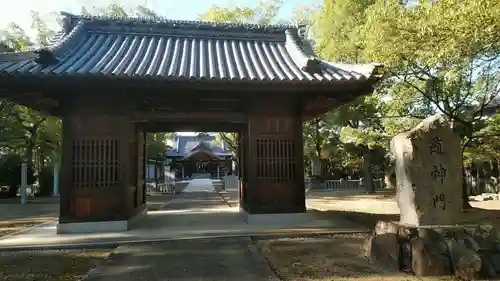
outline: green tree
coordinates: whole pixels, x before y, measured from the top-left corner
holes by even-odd
[[[238,145],[238,134],[236,133],[217,133],[216,137],[216,141],[220,144],[222,145],[224,143],[228,146],[228,150],[235,154],[237,153]]]
[[[46,164],[55,162],[59,158],[61,123],[58,119],[17,104],[4,100],[0,102],[1,111],[0,119],[2,134],[0,142],[5,152],[16,153],[20,154],[27,163],[30,170],[34,170],[39,175]],[[38,33],[33,41],[19,25],[12,24],[6,29],[1,32],[3,42],[16,51],[23,51],[35,46],[46,46],[55,33],[49,28],[38,12],[31,12],[32,22],[32,28]]]
[[[198,18],[205,21],[220,22],[245,23],[266,24],[272,23],[276,21],[276,16],[282,6],[283,0],[279,0],[265,1],[261,0],[257,6],[253,8],[246,7],[242,8],[238,7],[228,8],[220,7],[222,6],[213,5],[205,12],[199,15]]]
[[[313,22],[312,34],[314,35],[315,49],[320,56],[328,60],[349,63],[363,63],[361,44],[364,39],[361,28],[366,19],[366,11],[375,1],[341,0],[326,1],[320,12],[314,14],[315,18]],[[383,113],[380,112],[381,106],[379,100],[371,97],[361,97],[351,103],[344,105],[322,117],[331,124],[339,127],[338,134],[344,150],[349,150],[353,154],[363,158],[362,169],[365,189],[370,192],[374,191],[372,167],[375,164],[382,165],[374,162],[378,149],[387,147],[388,142],[381,119]]]
[[[406,93],[431,105],[435,110],[463,128],[463,136],[464,150],[475,138],[480,137],[477,133],[484,126],[483,117],[484,107],[494,96],[498,95],[499,85],[498,77],[499,73],[498,62],[500,46],[499,36],[500,24],[498,20],[500,13],[500,6],[495,0],[471,1],[447,0],[431,2],[424,2],[410,8],[395,0],[385,1],[379,0],[370,6],[363,29],[364,39],[362,46],[364,59],[383,63],[386,67],[386,79],[392,82],[394,88],[403,89]],[[464,180],[463,189],[464,206],[468,208],[467,189]]]
[[[167,145],[167,141],[171,138],[171,133],[148,133],[146,137],[146,141],[147,147],[146,149],[147,153],[147,158],[150,160],[154,160],[160,162],[164,162],[167,158],[167,153],[173,148]]]

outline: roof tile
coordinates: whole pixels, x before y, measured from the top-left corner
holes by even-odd
[[[317,59],[302,48],[296,27],[287,26],[268,26],[219,24],[202,22],[162,21],[158,22],[133,19],[113,19],[67,15],[64,30],[56,35],[49,49],[59,61],[55,64],[46,66],[36,63],[32,55],[27,57],[17,54],[0,54],[0,73],[16,74],[87,75],[109,75],[123,77],[144,77],[170,79],[211,80],[236,80],[280,82],[321,82],[368,79],[374,70],[375,65],[337,65]]]

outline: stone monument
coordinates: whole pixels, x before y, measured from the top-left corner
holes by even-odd
[[[448,225],[457,223],[462,213],[462,165],[461,138],[454,130],[450,122],[445,121],[442,116],[433,116],[426,119],[413,129],[395,136],[391,142],[391,150],[396,159],[395,168],[397,187],[397,202],[400,209],[400,224],[417,227],[425,225]]]
[[[366,255],[372,263],[406,272],[411,272],[418,276],[433,276],[454,275],[460,280],[472,280],[477,277],[500,281],[500,250],[499,231],[490,225],[458,225],[462,214],[462,198],[461,194],[462,174],[461,139],[450,124],[441,117],[435,116],[425,120],[414,129],[396,136],[391,143],[391,149],[396,159],[395,165],[397,200],[400,211],[400,222],[379,221],[366,242]]]

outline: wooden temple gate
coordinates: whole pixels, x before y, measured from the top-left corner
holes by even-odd
[[[145,167],[145,136],[147,132],[180,130],[239,132],[238,160],[241,179],[240,205],[245,215],[297,213],[305,212],[302,125],[303,120],[322,114],[332,108],[362,95],[370,94],[377,79],[376,65],[338,65],[317,59],[299,36],[297,28],[292,26],[267,26],[222,24],[160,20],[149,21],[130,19],[89,17],[65,14],[63,29],[48,48],[32,52],[0,54],[0,96],[59,117],[63,120],[62,153],[62,169],[60,175],[61,208],[58,232],[118,231],[130,228],[131,222],[146,210]]]

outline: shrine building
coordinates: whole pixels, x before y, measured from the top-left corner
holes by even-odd
[[[0,53],[0,97],[61,118],[63,126],[60,183],[60,212],[58,233],[122,231],[133,227],[133,222],[146,215],[145,154],[145,136],[147,132],[184,131],[238,133],[238,172],[241,182],[239,201],[242,214],[249,223],[254,218],[306,213],[305,197],[302,128],[303,121],[315,117],[361,96],[371,94],[379,77],[379,64],[352,65],[328,62],[316,56],[296,26],[239,24],[153,19],[98,17],[63,13],[64,17],[62,27],[47,47],[32,51]],[[202,146],[205,159],[215,156]]]
[[[205,178],[220,179],[223,175],[233,174],[233,154],[225,143],[216,141],[215,135],[209,135],[201,139],[197,136],[186,136],[178,135],[174,137],[173,145],[173,149],[167,153],[167,161],[170,168],[175,174],[176,180],[182,180],[202,177]]]

